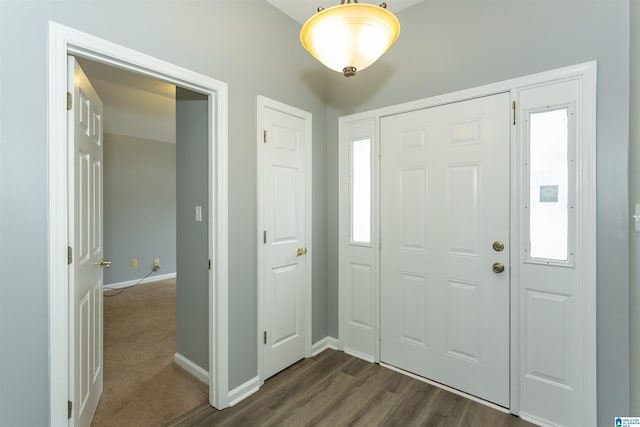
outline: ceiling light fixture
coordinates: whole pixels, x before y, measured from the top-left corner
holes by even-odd
[[[341,0],[341,4],[327,9],[318,8],[318,13],[310,18],[303,26],[300,35],[301,43],[308,52],[323,64],[334,71],[343,72],[344,76],[349,77],[368,67],[384,54],[398,37],[400,30],[400,24],[395,15],[386,9],[386,2],[378,6],[371,4],[361,3]]]

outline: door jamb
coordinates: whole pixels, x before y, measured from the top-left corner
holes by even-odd
[[[267,107],[305,120],[307,146],[305,151],[306,185],[305,191],[306,197],[305,203],[306,215],[306,244],[308,251],[306,266],[305,288],[306,293],[305,304],[306,311],[305,320],[305,331],[306,335],[305,348],[305,357],[309,358],[312,354],[312,260],[313,256],[312,229],[312,114],[272,99],[259,95],[257,99],[257,216],[257,287],[258,291],[257,336],[257,359],[258,387],[262,386],[264,380],[262,370],[263,344],[261,331],[264,331],[263,307],[264,297],[264,278],[262,273],[264,268],[263,241],[264,220],[262,183],[263,165],[263,110]]]
[[[596,61],[584,63],[530,75],[470,89],[340,117],[339,127],[342,131],[339,141],[343,145],[344,130],[349,124],[368,119],[375,119],[378,133],[382,117],[510,91],[512,101],[517,101],[518,90],[525,87],[566,79],[580,79],[583,104],[582,164],[581,179],[591,190],[596,188],[596,81],[597,67]],[[581,197],[582,238],[576,244],[582,255],[578,277],[580,284],[579,309],[580,341],[578,350],[581,356],[580,383],[582,387],[578,399],[578,410],[581,421],[586,425],[597,416],[596,334],[596,191],[584,191]],[[517,280],[519,272],[518,266],[520,252],[513,240],[519,233],[516,183],[518,179],[519,168],[518,151],[512,146],[518,137],[516,125],[511,128],[511,200],[510,207],[512,244],[510,256],[512,267],[510,307],[511,312],[510,355],[511,366],[510,399],[510,413],[518,414],[520,410],[519,382],[521,353],[518,320],[522,314],[520,308],[520,289]],[[376,354],[371,356],[380,363],[380,315],[376,327]],[[347,320],[344,311],[344,301],[340,301],[339,328]],[[377,256],[376,285],[380,287],[380,260]],[[374,228],[373,239],[380,245],[380,228]],[[344,279],[339,276],[339,295],[343,295]],[[340,228],[339,243],[349,239]],[[376,308],[380,311],[379,288],[376,297]],[[376,137],[376,148],[379,154],[380,140]],[[344,350],[345,344],[341,335],[340,348]],[[339,205],[339,212],[343,213],[344,207]],[[379,204],[372,209],[380,210]],[[340,262],[347,261],[340,256]],[[340,182],[339,189],[344,191]],[[375,167],[377,174],[379,166]]]
[[[65,26],[49,20],[48,69],[48,242],[49,368],[49,413],[51,426],[67,426],[67,401],[71,388],[68,362],[69,358],[68,287],[70,277],[67,256],[69,217],[68,207],[69,193],[67,170],[67,112],[65,108],[67,93],[67,54],[73,54],[162,80],[208,95],[209,103],[209,176],[211,184],[209,188],[209,257],[217,263],[209,274],[209,403],[219,409],[228,407],[228,204],[228,91],[227,84],[133,50]]]

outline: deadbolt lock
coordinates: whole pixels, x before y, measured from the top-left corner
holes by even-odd
[[[298,248],[297,251],[297,256],[301,256],[306,254],[307,253],[307,249],[305,248]]]
[[[504,250],[504,246],[503,242],[497,241],[495,241],[492,246],[495,251],[499,252]]]
[[[504,264],[497,262],[493,264],[492,267],[494,273],[502,273],[505,269],[505,268]]]

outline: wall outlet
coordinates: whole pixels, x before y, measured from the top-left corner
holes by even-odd
[[[131,266],[133,267],[137,267],[138,265],[138,260],[136,258],[132,258],[131,261]]]
[[[154,258],[154,271],[156,271],[160,269],[160,265],[159,260],[157,257],[155,260]]]

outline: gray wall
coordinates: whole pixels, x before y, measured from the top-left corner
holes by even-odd
[[[142,278],[152,270],[154,258],[160,260],[161,269],[149,277],[176,272],[176,145],[169,143],[113,134],[104,134],[104,257],[112,261],[112,266],[104,271],[105,285]],[[131,265],[131,258],[135,258],[139,261],[137,268]]]
[[[177,87],[176,96],[176,141],[177,189],[177,275],[176,298],[176,352],[208,371],[208,341],[209,278],[208,261],[209,257],[208,220],[209,213],[208,156],[208,98],[198,100],[191,97],[192,92]],[[195,206],[202,206],[202,222],[195,221]]]
[[[313,144],[314,314],[314,338],[326,337],[325,262],[326,207],[325,140],[326,123],[325,70],[299,46],[299,25],[262,0],[160,1],[136,0],[124,2],[104,1],[0,0],[0,7],[0,174],[0,367],[0,425],[48,425],[49,378],[48,369],[47,196],[47,39],[49,19],[226,82],[229,86],[229,323],[230,387],[234,388],[256,375],[256,243],[256,125],[257,95],[263,95],[311,112],[313,116]]]
[[[338,173],[337,120],[339,116],[486,84],[592,60],[598,60],[597,121],[597,287],[598,425],[609,425],[614,416],[629,413],[629,329],[628,178],[627,174],[629,131],[629,0],[584,0],[580,1],[498,0],[485,1],[461,0],[429,0],[397,14],[402,26],[400,38],[381,61],[354,78],[346,79],[335,73],[328,74],[327,184],[328,198],[329,308],[337,305],[337,179]],[[329,310],[329,335],[337,334],[336,311]]]
[[[635,212],[635,204],[640,203],[640,3],[631,1],[631,39],[630,59],[631,63],[630,72],[630,153],[629,157],[630,183],[629,193],[630,197],[630,212]],[[637,309],[640,305],[640,233],[636,232],[634,221],[631,221],[630,238],[630,297],[629,301],[630,313],[630,323],[631,409],[630,414],[640,414],[640,310]]]

